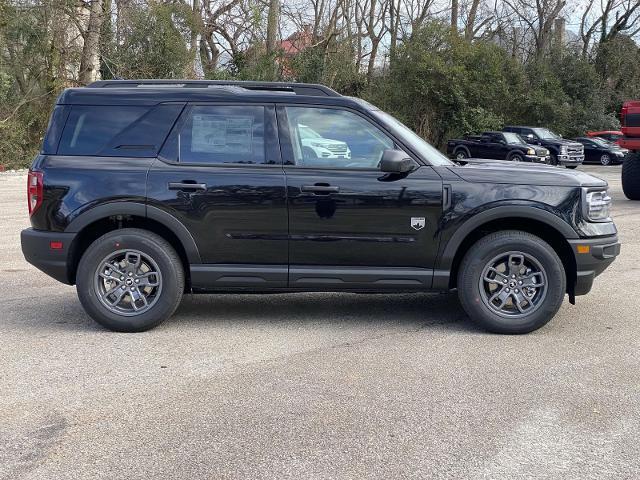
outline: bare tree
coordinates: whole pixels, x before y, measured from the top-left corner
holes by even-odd
[[[102,0],[91,0],[88,26],[85,34],[83,35],[84,39],[84,43],[82,51],[78,79],[79,83],[83,84],[87,84],[96,79],[96,73],[98,65],[99,53],[100,37],[103,19],[103,4]]]

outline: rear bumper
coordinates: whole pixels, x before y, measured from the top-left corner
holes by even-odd
[[[21,231],[21,243],[23,255],[28,262],[46,274],[59,281],[66,284],[72,284],[70,276],[70,254],[72,246],[76,233],[64,233],[35,230],[31,228]],[[51,249],[51,242],[62,242],[62,249]]]
[[[575,287],[575,295],[585,295],[591,290],[594,279],[604,271],[615,259],[619,255],[621,246],[616,235],[602,238],[568,240],[571,246],[576,260],[577,271],[577,275]],[[579,253],[579,245],[585,253]],[[588,252],[585,251],[588,246]]]

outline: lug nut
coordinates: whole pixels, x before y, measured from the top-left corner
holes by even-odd
[[[515,293],[519,293],[519,290],[517,289],[515,289]]]
[[[126,277],[122,276],[121,275],[120,280],[124,280],[125,278]]]
[[[506,292],[510,292],[510,289],[508,288],[506,288]]]
[[[141,281],[138,279],[136,279],[135,282],[138,283]]]
[[[521,285],[523,284],[523,281],[520,280],[518,283]]]

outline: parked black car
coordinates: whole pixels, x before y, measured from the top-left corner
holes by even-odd
[[[613,143],[597,137],[580,137],[575,139],[576,142],[581,143],[584,147],[585,163],[598,163],[602,165],[610,165],[623,163],[628,151]]]
[[[22,231],[22,249],[27,260],[55,279],[76,286],[80,301],[90,316],[106,327],[118,331],[143,331],[155,326],[173,314],[184,293],[337,291],[356,292],[456,291],[468,315],[492,332],[523,333],[537,329],[554,317],[567,293],[571,302],[591,289],[593,281],[620,252],[616,228],[609,215],[610,200],[606,182],[581,172],[560,171],[550,166],[487,161],[453,163],[396,119],[361,100],[343,96],[321,85],[200,81],[112,81],[64,91],[57,101],[42,148],[28,173],[28,203],[32,228]],[[310,128],[323,146],[345,144],[351,155],[305,156],[300,130]]]
[[[540,145],[546,148],[550,151],[552,164],[565,166],[568,168],[575,168],[584,162],[584,155],[583,146],[579,143],[565,139],[546,128],[522,126],[506,126],[503,130],[507,132],[512,132],[518,134],[528,143],[534,145]]]
[[[447,153],[450,158],[454,158],[459,160],[469,158],[476,158],[497,159],[515,161],[523,161],[539,163],[548,163],[550,159],[550,152],[545,148],[538,146],[533,146],[526,143],[519,135],[509,132],[499,132],[490,131],[484,132],[480,135],[468,135],[461,139],[455,139],[447,141]]]

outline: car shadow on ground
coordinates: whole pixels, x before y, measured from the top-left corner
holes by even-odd
[[[351,326],[366,325],[371,327],[392,325],[404,328],[427,328],[431,326],[460,331],[481,332],[468,318],[462,309],[455,294],[414,293],[402,294],[308,293],[288,293],[284,294],[219,294],[185,295],[175,314],[157,328],[165,330],[179,328],[183,330],[190,325],[197,329],[233,324],[268,327],[269,325],[286,326],[321,324],[329,326]],[[39,310],[25,317],[23,313],[8,311],[7,325],[18,323],[25,327],[40,329],[44,327],[55,330],[94,331],[108,332],[90,318],[83,310],[75,295],[45,296],[38,301]]]
[[[432,325],[456,326],[469,330],[477,330],[470,322],[460,305],[456,294],[410,293],[404,294],[308,293],[289,293],[283,294],[186,295],[176,313],[167,323],[188,322],[208,322],[212,321],[259,323],[275,323],[280,325],[313,323],[336,324],[395,324],[406,327],[422,327]]]

